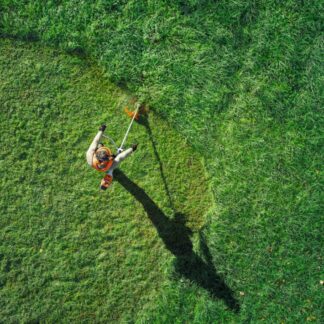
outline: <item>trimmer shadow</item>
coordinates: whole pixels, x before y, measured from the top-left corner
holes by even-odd
[[[141,125],[143,125],[146,129],[148,133],[153,149],[157,162],[158,160],[159,168],[160,172],[166,194],[168,198],[171,209],[175,212],[175,209],[168,185],[164,172],[162,161],[157,150],[156,144],[153,135],[149,122],[148,116],[146,115],[140,115],[140,119],[136,121]]]

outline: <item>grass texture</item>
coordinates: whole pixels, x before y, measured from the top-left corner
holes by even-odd
[[[71,57],[39,47],[1,41],[0,60],[1,77],[0,100],[2,104],[1,117],[1,245],[1,306],[0,317],[10,322],[47,320],[52,321],[74,321],[99,319],[112,321],[133,318],[135,312],[158,295],[166,279],[163,275],[177,255],[170,253],[164,248],[163,241],[167,242],[171,253],[176,249],[174,240],[181,241],[182,231],[186,230],[197,234],[204,222],[204,215],[212,202],[200,157],[184,143],[183,139],[155,115],[151,113],[144,124],[135,124],[128,141],[141,143],[135,155],[124,161],[111,189],[105,192],[99,192],[101,175],[88,167],[85,161],[85,153],[101,122],[107,121],[109,135],[121,140],[130,120],[123,112],[123,107],[131,101],[130,97],[105,81],[101,71],[76,57]],[[157,233],[162,233],[162,241]]]
[[[176,322],[211,323],[218,322],[320,322],[323,287],[319,282],[323,279],[321,246],[323,242],[320,230],[323,224],[323,210],[320,205],[323,181],[321,169],[323,136],[322,92],[323,70],[322,57],[323,43],[321,17],[324,8],[320,1],[114,1],[60,1],[59,5],[51,1],[1,1],[0,2],[0,35],[27,40],[35,40],[71,53],[76,61],[80,57],[90,57],[102,67],[107,78],[148,104],[174,128],[181,133],[204,160],[205,167],[208,171],[208,183],[213,193],[213,202],[205,201],[194,212],[207,211],[202,232],[192,239],[194,253],[186,254],[185,260],[154,218],[153,223],[162,242],[161,251],[171,251],[175,259],[171,266],[163,265],[158,277],[152,280],[162,288],[152,301],[133,311],[138,316],[128,321],[169,323]],[[120,183],[134,195],[139,192],[138,200],[147,201],[144,209],[147,215],[162,215],[144,194],[121,174]],[[71,119],[76,118],[94,128],[96,122],[90,123],[87,101],[81,100]],[[185,164],[179,163],[178,167],[162,168],[169,171],[171,179]],[[180,275],[180,280],[168,281],[167,269],[174,269],[170,277]],[[207,279],[186,270],[195,268],[206,274]],[[211,282],[218,282],[221,289],[212,288],[210,292],[205,286],[212,286]],[[194,173],[194,185],[190,188],[200,188],[199,179]],[[182,231],[183,244],[189,248],[188,236]],[[191,210],[188,200],[177,210]],[[156,186],[148,181],[148,185],[154,193]],[[97,182],[93,180],[88,188],[94,187]],[[70,109],[68,104],[62,113],[66,113]],[[103,112],[99,118],[109,118]],[[83,152],[75,146],[76,154]],[[150,194],[154,201],[161,199]],[[95,87],[100,89],[103,79]],[[143,168],[137,165],[139,175]],[[91,134],[84,134],[88,141]],[[165,187],[163,176],[160,184]]]

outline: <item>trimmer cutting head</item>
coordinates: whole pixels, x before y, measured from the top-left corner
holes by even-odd
[[[133,112],[128,109],[128,107],[125,107],[124,112],[125,110],[125,112],[130,118],[134,118],[135,120],[139,120],[140,114],[139,112]],[[135,114],[135,118],[134,116]]]

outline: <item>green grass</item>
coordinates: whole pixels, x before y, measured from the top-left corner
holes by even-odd
[[[200,157],[184,143],[183,139],[156,115],[150,112],[147,127],[136,123],[129,138],[129,143],[140,142],[138,150],[131,158],[123,162],[122,169],[126,175],[123,184],[147,192],[136,198],[116,181],[108,192],[99,192],[101,175],[88,167],[85,160],[85,153],[101,122],[107,121],[109,135],[121,140],[130,120],[122,111],[131,98],[104,80],[101,70],[78,58],[64,55],[41,47],[1,41],[0,60],[1,77],[0,100],[3,106],[1,113],[1,216],[1,318],[11,322],[19,321],[60,320],[125,320],[136,317],[138,309],[153,302],[168,279],[166,275],[174,256],[166,250],[143,206],[159,211],[161,217],[170,222],[176,218],[176,213],[183,213],[188,227],[197,235],[204,222],[204,215],[212,202]],[[172,233],[175,227],[171,224],[167,238],[178,233]]]
[[[71,94],[65,99],[64,75],[73,75],[71,65],[64,70],[62,61],[53,66],[53,85],[36,97],[48,113],[36,130],[24,146],[36,138],[73,145],[65,150],[46,152],[56,166],[59,160],[66,161],[70,148],[80,157],[79,174],[74,185],[69,176],[70,194],[78,203],[86,198],[89,190],[97,190],[98,177],[84,178],[87,168],[83,164],[83,152],[92,135],[99,121],[111,118],[105,106],[121,107],[130,97],[107,83],[106,78],[137,96],[168,122],[155,124],[159,145],[164,145],[157,157],[149,133],[144,132],[146,126],[137,125],[147,136],[140,141],[151,143],[151,155],[156,161],[155,167],[134,162],[139,153],[125,163],[137,169],[126,174],[145,190],[167,216],[172,215],[169,199],[160,170],[159,157],[164,162],[169,153],[175,154],[175,144],[165,141],[179,135],[162,135],[161,127],[165,126],[164,133],[173,128],[193,146],[188,152],[194,147],[196,156],[203,157],[209,186],[215,199],[206,198],[196,173],[178,179],[177,173],[188,168],[187,161],[163,167],[173,197],[177,198],[177,211],[187,214],[187,222],[196,232],[204,223],[203,230],[192,238],[195,253],[188,255],[187,268],[199,270],[187,273],[174,244],[162,229],[182,230],[180,243],[188,243],[188,236],[181,225],[167,222],[162,226],[147,225],[151,232],[141,236],[144,240],[155,232],[161,254],[173,255],[173,260],[153,254],[161,265],[149,283],[158,289],[146,294],[141,305],[132,307],[126,302],[132,299],[115,296],[118,315],[125,312],[124,320],[142,322],[192,322],[196,323],[237,322],[302,323],[306,321],[320,322],[323,287],[319,284],[323,277],[322,237],[323,211],[320,204],[323,180],[322,170],[323,116],[321,109],[323,100],[322,27],[323,4],[319,1],[189,1],[113,1],[61,1],[59,5],[49,1],[3,1],[0,6],[0,35],[40,42],[73,54],[67,61],[75,61],[77,66],[87,64],[78,57],[92,58],[104,71],[80,77],[80,85],[69,81]],[[23,89],[44,76],[43,72],[33,68],[36,80],[21,77],[25,68],[19,67],[9,84],[7,78],[17,65],[8,69],[8,62],[16,62],[6,50],[3,55],[2,92],[6,97],[13,93],[14,86]],[[95,110],[89,92],[79,99],[78,95],[87,89],[83,84],[93,84],[99,97],[104,96],[103,84],[116,90],[110,98],[124,98],[111,105],[98,101]],[[225,280],[227,297],[212,298],[203,286],[204,282],[198,272],[206,272],[213,279]],[[143,215],[162,215],[143,192],[121,176],[120,180],[129,191],[137,194],[138,208],[144,203]],[[27,113],[39,114],[44,108],[32,108],[35,97],[30,98],[30,105],[22,104],[29,98],[26,93],[11,110],[12,116],[19,106],[25,111],[21,121],[15,116],[15,124],[18,130],[28,124]],[[81,296],[65,314],[52,315],[52,319],[76,318],[87,298]],[[70,197],[58,194],[58,208],[70,207],[71,217],[79,218],[84,211],[70,204]],[[47,138],[46,127],[61,117],[69,126]],[[15,211],[20,202],[6,189],[12,202],[3,204],[3,209]],[[239,313],[228,307],[230,296],[239,302]],[[119,119],[111,120],[117,138],[123,133],[118,127]],[[58,103],[58,116],[50,108],[54,93]],[[49,191],[57,187],[56,174],[48,183]],[[37,65],[37,52],[42,51],[38,44],[30,58]],[[63,142],[69,132],[81,140]],[[6,184],[12,187],[21,180],[13,176]],[[33,183],[30,187],[44,190],[45,180],[38,186]],[[4,133],[1,140],[12,141],[12,135]],[[128,234],[129,221],[119,227]],[[9,148],[4,155],[10,159],[15,160]],[[125,200],[125,209],[132,210],[130,200]],[[149,242],[143,250],[156,251]],[[7,114],[12,104],[2,105]],[[115,270],[116,274],[125,275],[125,269]],[[71,174],[70,166],[59,172]],[[90,302],[99,303],[102,299],[96,296]],[[36,314],[41,309],[33,299]],[[48,298],[49,306],[55,305],[54,299]],[[31,178],[37,174],[36,169],[29,172]],[[94,313],[97,319],[105,317],[100,313]],[[113,191],[114,202],[120,193]],[[132,251],[134,260],[142,259]],[[15,258],[21,262],[24,253]],[[88,227],[89,231],[95,228],[91,222]],[[173,194],[175,187],[182,192]],[[70,304],[63,302],[62,310]],[[123,236],[119,233],[112,242]],[[7,125],[7,115],[2,122]],[[26,286],[26,277],[21,282]]]
[[[59,5],[51,1],[2,1],[0,13],[0,33],[29,40],[39,39],[43,42],[70,52],[90,55],[103,66],[109,79],[118,84],[126,85],[142,99],[151,105],[167,118],[201,151],[216,136],[215,129],[222,120],[217,117],[219,112],[231,110],[238,100],[251,105],[245,96],[248,92],[259,100],[258,105],[266,115],[280,119],[285,118],[287,111],[294,106],[293,96],[308,80],[303,76],[308,66],[320,61],[319,51],[322,41],[320,18],[324,8],[321,1],[233,1],[151,1],[147,2],[133,0],[103,1],[61,1]]]

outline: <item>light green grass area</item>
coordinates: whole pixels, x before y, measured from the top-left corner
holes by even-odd
[[[323,207],[323,53],[323,1],[190,0],[142,1],[134,0],[58,1],[16,1],[0,0],[0,36],[34,42],[31,46],[16,44],[2,42],[1,105],[2,141],[7,143],[3,152],[1,182],[6,186],[2,198],[3,222],[12,228],[11,232],[29,245],[30,238],[24,238],[28,230],[15,230],[15,211],[23,208],[35,218],[39,217],[41,205],[58,212],[53,219],[41,218],[44,231],[38,234],[54,247],[57,241],[72,240],[78,248],[92,238],[95,245],[106,220],[114,234],[108,241],[114,248],[110,257],[112,277],[119,277],[106,299],[95,293],[106,284],[102,281],[92,290],[79,288],[89,280],[96,280],[100,277],[86,271],[87,281],[75,276],[74,289],[65,286],[60,298],[47,292],[39,282],[37,294],[29,292],[29,282],[39,277],[24,270],[25,250],[14,256],[9,263],[2,256],[1,289],[0,309],[6,311],[4,318],[30,319],[30,313],[16,313],[20,305],[34,314],[32,319],[71,320],[78,321],[83,313],[85,321],[108,319],[113,307],[119,321],[156,323],[321,323],[323,299]],[[106,120],[114,138],[121,138],[128,122],[122,111],[134,95],[158,115],[150,114],[149,126],[137,123],[128,142],[140,141],[139,151],[123,164],[118,181],[107,195],[97,193],[100,176],[86,166],[83,154],[101,122]],[[75,261],[66,264],[66,276],[75,275],[74,266],[95,260],[97,270],[101,263],[95,254],[92,259],[76,254]],[[126,217],[107,211],[108,216],[96,210],[106,210],[107,203],[129,211],[130,221],[119,222]],[[87,223],[79,239],[70,234],[76,227],[60,214],[66,213],[79,224]],[[122,255],[122,260],[131,259],[127,265],[121,265],[115,259],[121,245],[133,251]],[[12,165],[20,158],[29,172],[18,176]],[[21,157],[12,143],[27,126],[29,130],[18,138],[24,152]],[[6,269],[15,269],[22,280],[7,281]],[[39,156],[37,162],[30,164],[28,149],[32,145]],[[32,201],[26,188],[35,195],[41,191],[37,204],[25,204],[23,199]],[[141,226],[146,227],[130,245],[128,240]],[[61,248],[56,258],[50,257],[56,267],[62,263]],[[41,48],[47,46],[72,54],[67,56]],[[15,253],[14,245],[5,236],[4,247]],[[146,291],[141,283],[138,273],[145,273]],[[182,147],[187,152],[180,160],[176,157]],[[42,283],[44,287],[56,281],[55,276]],[[129,280],[133,286],[127,293],[134,297],[127,297],[125,291]],[[82,253],[94,253],[92,248],[79,248]],[[19,293],[15,293],[15,281],[22,283]],[[51,58],[38,61],[38,52]],[[33,296],[44,294],[42,305]],[[184,227],[182,213],[193,233]],[[57,312],[44,310],[44,303]],[[143,270],[149,263],[154,271]],[[23,290],[25,303],[19,302]],[[71,299],[70,291],[74,291],[76,300]],[[59,172],[63,186],[56,179]],[[85,296],[85,291],[93,292],[92,296]]]
[[[0,41],[0,63],[1,77],[0,88],[1,116],[1,266],[1,318],[9,321],[58,320],[117,320],[133,318],[140,309],[154,300],[170,277],[167,273],[172,272],[173,246],[187,228],[197,235],[204,222],[204,215],[212,203],[201,158],[186,145],[183,139],[158,117],[151,112],[145,125],[135,124],[127,143],[139,142],[138,150],[122,164],[123,173],[107,192],[99,192],[101,175],[86,164],[85,153],[100,124],[107,120],[107,133],[120,142],[130,120],[122,111],[131,98],[104,80],[101,70],[80,59],[33,45]],[[170,246],[169,251],[164,245],[165,240]]]

